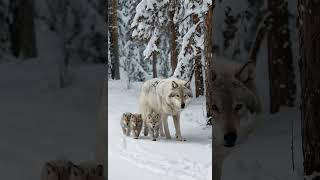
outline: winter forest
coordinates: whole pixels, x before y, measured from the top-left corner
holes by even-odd
[[[214,153],[212,134],[214,123],[215,106],[212,97],[213,97],[216,62],[229,60],[244,64],[249,61],[255,65],[255,80],[261,101],[262,113],[259,124],[247,140],[233,151],[223,162],[221,180],[239,179],[243,180],[254,179],[264,180],[277,179],[317,179],[319,175],[319,158],[319,105],[319,61],[317,54],[319,48],[320,2],[316,0],[243,0],[236,1],[226,0],[209,1],[205,0],[172,0],[108,0],[108,14],[108,118],[108,165],[109,179],[125,179],[129,176],[135,179],[186,179],[199,180],[217,178],[211,170],[215,160],[211,160]],[[163,78],[175,77],[191,82],[194,99],[181,115],[181,128],[187,139],[186,143],[172,142],[160,139],[156,144],[142,139],[137,141],[123,136],[120,130],[119,121],[123,112],[138,112],[138,99],[142,84],[147,80],[158,77]],[[175,132],[170,117],[169,119],[170,132]],[[127,169],[127,173],[123,174],[122,168]]]
[[[106,0],[0,0],[0,107],[1,131],[0,160],[0,172],[2,179],[20,180],[25,179],[44,180],[45,166],[46,162],[65,159],[75,163],[95,159],[98,120],[98,114],[100,106],[100,91],[105,76],[106,48]],[[51,175],[51,180],[58,179]]]

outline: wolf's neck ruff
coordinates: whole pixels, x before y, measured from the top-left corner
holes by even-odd
[[[167,105],[168,109],[169,108],[170,113],[167,115],[173,115],[175,111],[174,107],[169,103],[165,101],[163,101],[163,99],[160,94],[160,93],[156,93],[158,94],[158,97],[157,97],[160,103],[160,104],[164,104]],[[156,91],[157,92],[159,91],[157,87],[158,87],[159,81],[157,81],[152,84],[154,87]]]

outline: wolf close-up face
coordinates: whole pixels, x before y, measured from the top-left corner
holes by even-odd
[[[133,129],[134,128],[137,127],[142,126],[143,120],[142,121],[142,116],[141,114],[133,113],[135,114],[131,114],[130,121],[130,127],[131,125]]]
[[[147,118],[146,123],[148,127],[149,128],[154,129],[158,128],[161,122],[161,119],[160,114],[156,113],[153,112],[153,113],[147,115]]]
[[[124,112],[121,118],[121,123],[127,126],[129,126],[130,120],[132,113],[126,112],[125,114]]]
[[[192,93],[190,86],[190,82],[188,82],[181,80],[174,80],[173,82],[172,80],[170,91],[167,91],[166,94],[167,95],[166,98],[167,103],[173,107],[173,109],[175,109],[179,111],[182,111],[191,101],[193,96]]]
[[[213,116],[213,134],[215,143],[222,145],[226,147],[233,147],[240,140],[245,137],[251,129],[252,121],[251,114],[261,111],[260,110],[259,100],[255,90],[256,90],[253,82],[254,78],[254,66],[250,64],[245,64],[245,65],[233,71],[226,72],[222,73],[216,72],[213,83],[213,103],[212,108],[214,113]]]

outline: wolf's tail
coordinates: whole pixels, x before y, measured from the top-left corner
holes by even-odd
[[[103,173],[106,177],[107,173],[107,138],[108,133],[107,126],[107,79],[104,79],[103,84],[101,90],[101,101],[98,120],[99,121],[98,124],[97,143],[96,160],[98,163],[103,165],[104,171],[103,169],[104,173]]]

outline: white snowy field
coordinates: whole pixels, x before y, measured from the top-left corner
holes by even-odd
[[[137,104],[141,83],[134,83],[131,90],[126,89],[126,82],[121,81],[108,81],[108,180],[115,180],[138,179],[142,180],[146,179],[161,180],[203,180],[208,178],[212,165],[212,156],[211,127],[205,127],[205,116],[204,112],[205,106],[203,103],[204,98],[195,99],[183,112],[181,116],[181,127],[182,135],[188,140],[184,142],[177,141],[174,139],[168,140],[161,138],[156,141],[151,141],[150,137],[144,137],[142,132],[139,139],[134,139],[130,137],[125,137],[122,133],[120,125],[120,119],[123,112],[137,112],[139,108]],[[169,118],[170,132],[172,136],[175,132],[172,120],[173,119]]]
[[[96,147],[98,120],[98,114],[100,107],[100,90],[104,75],[105,69],[102,65],[86,65],[75,68],[75,81],[71,86],[64,89],[54,89],[50,88],[50,79],[47,67],[43,62],[35,60],[27,60],[29,61],[18,63],[10,63],[0,64],[0,117],[1,121],[0,130],[0,169],[1,179],[14,180],[40,180],[40,171],[45,161],[52,160],[59,158],[66,158],[76,162],[84,160],[93,160],[96,151]]]

